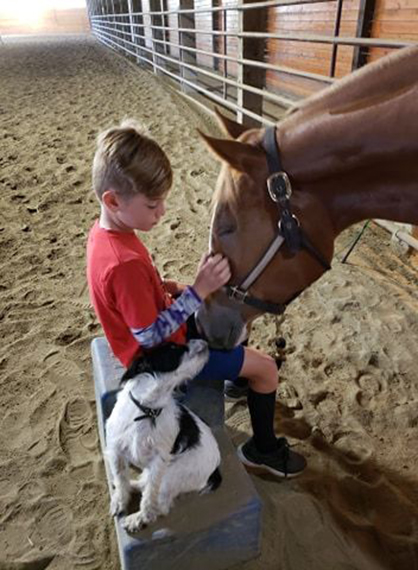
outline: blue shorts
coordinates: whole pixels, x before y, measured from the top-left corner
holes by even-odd
[[[210,349],[209,352],[209,360],[202,370],[196,378],[200,380],[235,380],[240,374],[244,360],[244,346],[240,345],[229,351],[225,351]]]

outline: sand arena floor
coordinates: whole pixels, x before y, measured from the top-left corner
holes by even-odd
[[[102,334],[89,304],[85,278],[85,245],[88,229],[97,215],[97,205],[90,191],[90,169],[97,132],[129,116],[139,119],[168,153],[175,171],[175,183],[164,222],[146,238],[162,274],[191,282],[200,254],[206,249],[211,195],[219,167],[197,135],[196,127],[216,134],[216,127],[157,77],[126,62],[88,37],[76,37],[15,40],[5,38],[0,48],[0,240],[1,244],[0,323],[1,330],[0,363],[1,382],[0,449],[0,569],[65,570],[76,568],[111,570],[118,568],[118,555],[97,434],[89,348],[92,337]],[[283,321],[264,316],[255,327],[252,342],[274,355],[274,339],[279,333],[288,340],[287,359],[282,368],[277,405],[277,433],[286,434],[309,459],[309,468],[302,478],[288,483],[252,476],[264,503],[263,551],[259,559],[240,566],[241,570],[370,570],[377,568],[408,570],[418,569],[418,315],[417,264],[412,257],[399,258],[388,246],[388,234],[374,226],[369,228],[347,266],[334,259],[334,268],[292,305]],[[228,406],[228,430],[237,444],[251,433],[246,405]],[[359,229],[353,228],[341,236],[336,247],[339,254]]]

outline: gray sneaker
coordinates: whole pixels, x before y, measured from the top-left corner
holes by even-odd
[[[226,402],[235,403],[242,401],[247,401],[248,389],[248,385],[240,386],[230,380],[225,380],[224,385],[224,398]]]
[[[305,458],[297,452],[292,451],[286,439],[283,437],[277,439],[277,450],[269,453],[262,453],[257,450],[254,443],[253,438],[242,444],[238,447],[237,452],[239,458],[244,465],[260,469],[282,478],[292,478],[297,476],[303,472],[307,463]]]

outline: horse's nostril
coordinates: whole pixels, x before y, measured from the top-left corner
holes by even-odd
[[[283,337],[279,337],[275,339],[275,342],[277,349],[282,350],[285,348],[286,348],[286,341]]]

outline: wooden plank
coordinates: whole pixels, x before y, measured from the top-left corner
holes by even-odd
[[[328,75],[330,71],[337,77],[343,76],[351,71],[351,66],[353,50],[352,46],[339,46],[334,49],[332,45],[298,42],[289,40],[283,41],[269,40],[268,44],[269,62],[312,73]],[[328,2],[321,3],[271,8],[269,13],[268,31],[273,33],[279,31],[285,33],[310,33],[324,35],[335,35],[336,13],[336,4]],[[285,79],[273,71],[267,75],[267,88],[278,90],[282,81],[284,89],[296,97],[305,96],[323,87],[317,81],[303,84],[295,78],[289,76]],[[344,0],[340,5],[340,16],[338,24],[339,36],[354,37],[357,27],[357,19],[360,0]],[[332,56],[333,50],[335,55],[333,63]]]
[[[377,5],[377,10],[391,10],[396,11],[405,9],[418,8],[418,0],[378,0]]]
[[[418,6],[415,8],[399,8],[398,10],[394,9],[388,9],[381,6],[375,10],[375,19],[379,21],[380,20],[385,19],[393,22],[398,21],[415,21],[417,28],[418,26]]]
[[[170,28],[178,28],[178,14],[171,13],[173,14],[168,14],[168,24]],[[175,29],[171,29],[169,32],[169,41],[174,43],[179,44],[180,38],[179,32]],[[179,0],[167,0],[167,10],[175,10],[179,9]],[[174,46],[170,46],[169,51],[170,55],[175,58],[180,59],[180,52],[179,48]]]
[[[195,13],[195,25],[196,29],[211,31],[213,30],[213,17],[212,13],[207,13]],[[213,51],[213,40],[211,35],[203,34],[195,34],[196,38],[196,48],[206,51],[211,52]],[[201,54],[197,54],[197,64],[214,69],[214,58],[212,57]],[[209,8],[213,7],[213,0],[195,0],[194,5],[195,9]]]
[[[418,21],[391,21],[381,20],[373,24],[373,31],[374,37],[379,37],[396,38],[408,40],[413,40],[418,39]]]
[[[327,24],[330,30],[332,30],[336,15],[330,12],[328,13],[314,13],[310,15],[306,13],[286,15],[284,16],[277,16],[273,18],[269,18],[269,22],[271,22],[272,26],[285,25],[292,23],[306,22],[316,29],[317,23]],[[343,10],[344,17],[343,22],[357,22],[357,18],[358,10]]]

